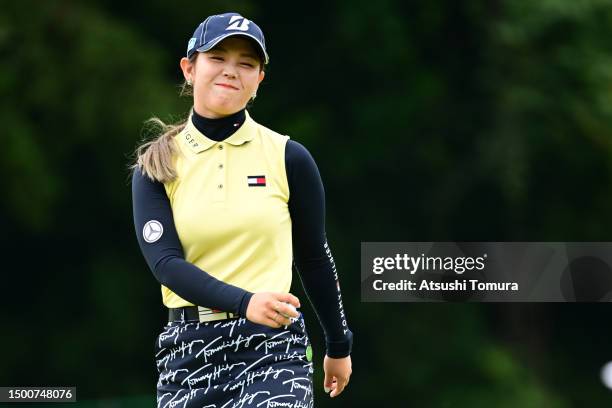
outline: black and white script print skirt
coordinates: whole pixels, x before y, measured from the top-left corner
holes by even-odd
[[[197,408],[287,407],[300,408],[313,407],[312,366],[312,351],[302,315],[290,325],[275,329],[253,323],[243,318],[201,323],[194,321],[170,322],[158,336],[155,347],[157,368],[159,375],[157,386],[157,408]]]

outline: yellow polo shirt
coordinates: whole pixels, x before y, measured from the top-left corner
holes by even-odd
[[[209,139],[195,128],[190,117],[184,130],[174,137],[178,153],[175,158],[178,179],[164,185],[171,204],[176,228],[185,254],[185,259],[220,280],[252,292],[265,291],[289,292],[292,278],[292,248],[291,221],[288,209],[289,190],[285,167],[285,146],[289,137],[277,133],[255,122],[246,111],[246,119],[240,128],[226,140],[219,142]],[[173,308],[193,305],[162,285],[163,305]]]

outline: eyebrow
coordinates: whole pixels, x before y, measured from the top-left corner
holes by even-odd
[[[258,60],[258,57],[252,53],[246,52],[248,53],[241,53],[240,56],[242,57],[246,57],[251,58],[255,60]],[[210,50],[213,51],[219,51],[227,53],[228,52],[227,49],[224,48],[220,46],[217,46]]]

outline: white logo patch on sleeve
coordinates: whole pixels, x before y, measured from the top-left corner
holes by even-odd
[[[163,233],[163,226],[159,221],[155,220],[150,220],[144,225],[143,230],[143,238],[147,243],[151,243],[155,242],[160,239]]]

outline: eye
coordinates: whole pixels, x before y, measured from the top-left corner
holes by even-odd
[[[254,64],[247,62],[242,62],[241,65],[246,67],[253,68],[254,66]]]
[[[210,55],[210,59],[217,61],[223,61],[223,58],[220,56],[216,55],[212,55],[211,57]]]

